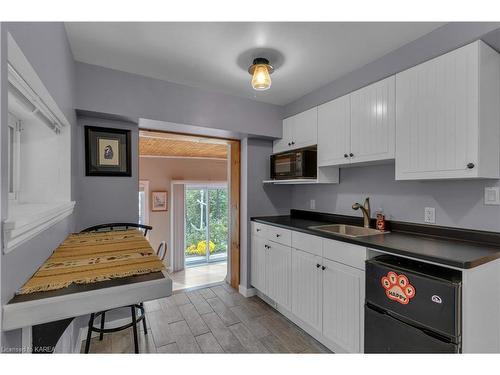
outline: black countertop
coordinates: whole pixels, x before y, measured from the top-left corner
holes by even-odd
[[[329,214],[313,213],[308,211],[292,210],[291,215],[262,217],[254,217],[250,220],[309,234],[350,243],[395,254],[433,262],[462,269],[469,269],[491,261],[500,258],[500,233],[478,231],[408,223],[388,222],[390,233],[355,238],[327,233],[312,229],[309,227],[333,223],[338,223],[356,225],[361,225],[360,219],[355,217]]]
[[[23,294],[17,294],[7,303],[9,304],[43,299],[84,292],[105,288],[120,286],[166,278],[165,277],[162,271],[154,272],[146,274],[130,276],[91,283],[81,284],[74,283],[61,289]]]

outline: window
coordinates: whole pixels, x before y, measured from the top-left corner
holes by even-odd
[[[185,249],[185,264],[188,265],[226,261],[227,260],[228,238],[228,191],[226,186],[188,186],[185,190],[184,202],[185,208],[185,226],[184,237]]]
[[[16,43],[8,34],[8,72],[7,97],[8,113],[7,146],[2,152],[2,156],[7,163],[7,176],[8,198],[7,216],[3,223],[3,252],[7,253],[73,213],[75,202],[71,201],[71,126]]]

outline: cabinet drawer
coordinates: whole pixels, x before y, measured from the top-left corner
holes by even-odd
[[[256,235],[262,237],[267,238],[267,234],[266,234],[268,226],[260,223],[254,222],[251,223],[252,231],[252,235]]]
[[[339,241],[323,239],[323,257],[327,259],[342,263],[360,269],[365,270],[366,248],[361,246],[351,244]]]
[[[272,226],[268,226],[266,230],[266,235],[268,240],[282,244],[286,246],[291,246],[291,231],[286,229],[281,228]]]
[[[321,237],[316,236],[303,233],[299,232],[291,231],[292,241],[292,247],[296,249],[302,250],[311,254],[319,256],[322,256],[323,241]]]

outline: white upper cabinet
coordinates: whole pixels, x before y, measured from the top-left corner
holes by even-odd
[[[342,165],[394,159],[395,147],[395,76],[388,78],[363,88],[352,93],[324,104],[318,107],[318,166]]]
[[[396,79],[397,102],[396,109],[397,134],[396,139],[396,180],[466,178],[499,178],[500,168],[500,117],[499,113],[500,93],[500,61],[498,53],[482,42],[478,41],[397,74]]]
[[[351,163],[357,163],[382,160],[394,159],[395,151],[395,77],[392,76],[388,78],[375,83],[354,92],[350,94],[351,106],[350,149],[349,155]]]
[[[282,138],[274,141],[273,144],[273,153],[278,153],[286,151],[291,149],[291,140],[293,136],[292,133],[295,116],[293,116],[283,120],[283,131]]]
[[[349,162],[350,138],[350,96],[346,95],[322,105],[318,107],[318,166],[340,165]]]
[[[317,106],[311,109],[296,115],[293,126],[293,137],[291,142],[293,149],[316,145],[318,141],[317,132]]]
[[[274,141],[273,148],[273,153],[279,153],[285,151],[316,145],[318,141],[317,132],[317,124],[318,118],[317,111],[317,107],[314,108],[290,117],[283,120],[283,135],[282,139]]]

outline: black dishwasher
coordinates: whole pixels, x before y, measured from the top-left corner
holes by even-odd
[[[461,349],[461,273],[455,270],[388,255],[382,255],[366,261],[365,346],[365,353],[459,353]]]

